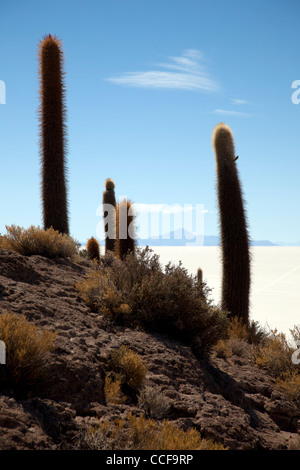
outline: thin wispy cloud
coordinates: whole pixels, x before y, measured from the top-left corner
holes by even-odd
[[[232,103],[234,104],[241,105],[249,104],[249,102],[247,100],[243,99],[232,99]]]
[[[241,112],[233,110],[215,109],[213,112],[216,114],[224,115],[228,116],[239,117],[251,117],[252,115],[248,113]]]
[[[110,77],[107,80],[115,84],[136,87],[159,89],[165,88],[170,89],[177,89],[202,92],[215,92],[219,90],[219,85],[210,75],[204,66],[202,53],[194,49],[190,49],[185,51],[182,56],[171,56],[168,61],[164,63],[160,63],[155,66],[161,70],[154,69],[154,70],[130,72],[123,73],[115,77]]]

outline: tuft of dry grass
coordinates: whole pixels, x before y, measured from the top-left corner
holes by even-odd
[[[294,343],[299,344],[300,336],[300,326],[296,326],[290,330],[292,337],[292,341],[288,341],[284,333],[279,333],[276,329],[271,331],[268,337],[260,347],[256,348],[255,363],[258,367],[268,372],[275,379],[276,387],[300,408],[300,365],[293,362],[293,358],[295,351]]]
[[[55,343],[56,333],[50,331],[45,329],[41,331],[32,323],[28,321],[25,317],[12,313],[4,313],[0,315],[0,340],[4,342],[6,347],[6,364],[0,367],[0,384],[1,388],[13,387],[17,394],[23,394],[40,384],[44,378],[45,368],[48,355],[55,347]]]
[[[287,340],[285,334],[280,333],[276,330],[271,330],[269,337],[262,346],[257,349],[256,354],[255,364],[262,369],[268,372],[272,377],[278,378],[287,373],[292,371],[295,367],[292,362],[293,349]]]
[[[112,424],[106,421],[100,422],[95,426],[89,428],[86,433],[82,444],[84,448],[96,450],[163,450],[227,450],[222,444],[202,438],[199,432],[194,427],[186,431],[175,426],[174,424],[167,420],[159,422],[146,418],[142,415],[138,417],[128,412],[127,418],[115,420]]]
[[[277,377],[276,383],[279,389],[292,401],[297,404],[298,407],[300,407],[300,377],[299,370],[288,371],[284,373],[278,378]]]
[[[139,393],[138,401],[139,405],[144,411],[147,417],[158,419],[164,418],[169,414],[170,410],[170,404],[169,399],[165,396],[159,391],[158,387],[150,386],[146,385]]]
[[[105,378],[105,384],[104,388],[105,398],[107,403],[117,404],[121,404],[125,402],[126,398],[122,392],[121,388],[122,384],[121,379],[114,379],[110,376],[108,374]]]
[[[78,243],[73,238],[66,234],[61,233],[51,228],[44,230],[39,227],[31,226],[29,228],[25,229],[19,226],[14,225],[10,226],[6,226],[7,234],[0,236],[0,248],[15,251],[25,256],[38,255],[50,258],[71,258],[78,255]]]
[[[140,355],[133,351],[125,345],[121,345],[121,346],[110,354],[109,362],[113,370],[121,380],[124,383],[131,389],[136,392],[142,385],[147,371],[146,365]]]
[[[222,339],[214,346],[214,350],[217,356],[227,360],[233,355],[246,358],[251,359],[255,356],[257,350],[260,350],[266,343],[269,334],[257,324],[259,323],[252,321],[248,326],[237,317],[230,318],[226,339]]]

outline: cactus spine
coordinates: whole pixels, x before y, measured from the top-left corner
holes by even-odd
[[[216,160],[217,182],[218,197],[221,231],[222,255],[222,308],[230,312],[230,316],[237,317],[245,324],[248,324],[249,318],[250,271],[250,260],[249,239],[242,192],[235,160],[234,143],[231,129],[223,123],[219,123],[215,128],[213,132],[213,144]]]
[[[114,181],[109,178],[105,180],[105,190],[103,193],[103,212],[104,220],[105,242],[105,252],[114,251],[116,234],[116,207],[115,190],[114,192],[115,185]]]
[[[127,254],[135,252],[135,230],[134,221],[135,217],[133,211],[132,203],[125,199],[118,204],[116,212],[116,233],[115,252],[116,256],[120,259],[124,259]]]
[[[40,88],[40,99],[41,101],[39,113],[40,121],[40,150],[42,166],[42,195],[44,228],[45,230],[51,227],[59,232],[69,234],[66,181],[65,172],[66,145],[65,138],[66,131],[64,122],[65,116],[65,92],[62,79],[63,75],[62,67],[63,63],[63,54],[61,41],[50,35],[44,38],[39,44],[38,50],[39,66]]]
[[[100,247],[98,241],[93,237],[92,237],[88,240],[87,244],[86,249],[90,260],[94,260],[97,262],[101,261],[100,260]]]

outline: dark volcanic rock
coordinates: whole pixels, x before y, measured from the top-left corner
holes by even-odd
[[[45,327],[57,332],[56,349],[51,355],[48,364],[48,383],[39,396],[33,396],[17,401],[13,395],[0,395],[0,449],[53,449],[72,448],[80,432],[95,418],[111,420],[129,411],[143,413],[138,404],[129,402],[122,405],[105,404],[104,384],[108,354],[117,347],[124,343],[142,356],[147,365],[146,386],[154,388],[169,404],[167,418],[185,429],[195,426],[205,436],[222,443],[230,449],[286,449],[290,439],[297,436],[300,410],[281,393],[276,391],[273,379],[245,359],[234,356],[227,361],[212,356],[210,361],[198,361],[188,346],[160,335],[109,325],[102,316],[94,313],[79,298],[75,283],[86,275],[91,268],[64,260],[51,260],[38,256],[25,257],[13,252],[0,249],[0,314],[6,311],[23,314],[40,328]]]

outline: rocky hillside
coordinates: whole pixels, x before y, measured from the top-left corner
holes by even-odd
[[[167,419],[185,430],[194,427],[200,431],[202,436],[223,444],[230,449],[287,449],[291,440],[297,437],[300,410],[275,388],[273,379],[242,357],[233,356],[226,360],[213,355],[209,361],[198,361],[188,346],[159,335],[113,325],[100,315],[91,311],[79,297],[74,284],[86,275],[91,268],[88,264],[78,264],[61,259],[52,260],[39,256],[24,257],[14,252],[0,249],[0,313],[9,312],[25,315],[27,319],[39,327],[45,327],[57,332],[56,347],[51,354],[47,364],[48,383],[46,389],[37,395],[17,398],[12,390],[4,390],[0,396],[0,450],[25,449],[67,449],[80,448],[80,438],[89,427],[100,420],[110,422],[117,417],[125,416],[128,411],[138,415],[144,413],[141,403],[133,400],[118,404],[105,403],[104,385],[108,354],[120,345],[125,344],[142,357],[147,367],[147,372],[144,385],[152,388],[168,402]]]

